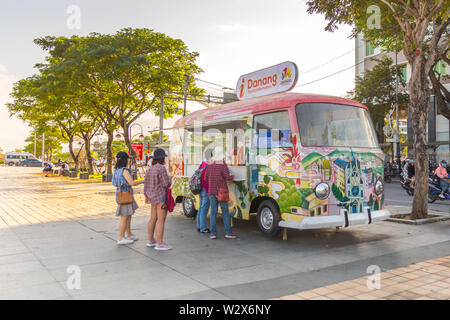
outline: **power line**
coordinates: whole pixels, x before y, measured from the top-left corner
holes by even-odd
[[[295,88],[300,87],[314,83],[325,79],[335,75],[343,72],[350,69],[355,67],[360,64],[364,62],[364,60],[360,62],[344,69],[338,71],[334,73],[318,79],[302,84],[295,86]]]
[[[332,62],[337,60],[342,57],[356,50],[356,48],[354,48],[336,57],[331,59],[326,62],[322,63],[322,64],[315,67],[306,71],[301,73],[301,75],[305,75],[306,74],[322,67]]]
[[[218,84],[203,80],[198,78],[193,78],[198,81],[199,81],[212,85],[220,87],[223,89],[226,89],[235,90],[231,88],[223,85]]]

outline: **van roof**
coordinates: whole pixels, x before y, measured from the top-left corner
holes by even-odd
[[[33,154],[26,152],[6,152],[5,155],[33,155]]]
[[[255,113],[266,111],[275,110],[280,107],[293,105],[298,103],[317,102],[321,102],[350,105],[367,109],[367,107],[357,102],[347,99],[339,97],[326,95],[299,93],[280,93],[239,101],[200,110],[191,113],[175,122],[174,127],[181,127],[192,124],[196,121],[205,121],[214,119],[217,117],[224,117],[242,114]]]

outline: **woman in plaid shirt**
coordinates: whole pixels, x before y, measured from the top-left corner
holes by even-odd
[[[168,175],[165,166],[164,166],[167,155],[163,149],[156,149],[153,155],[152,166],[147,170],[144,185],[144,192],[146,199],[146,203],[151,203],[151,217],[148,223],[148,241],[146,245],[149,247],[155,247],[156,250],[169,250],[173,248],[164,242],[163,241],[164,227],[167,214],[167,210],[165,206],[167,189],[171,186],[171,179]],[[157,241],[154,240],[155,226],[156,228],[156,237]]]

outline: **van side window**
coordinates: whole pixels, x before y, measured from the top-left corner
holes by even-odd
[[[288,111],[280,111],[254,116],[252,147],[266,149],[274,148],[283,148],[292,147],[292,134],[290,126]]]

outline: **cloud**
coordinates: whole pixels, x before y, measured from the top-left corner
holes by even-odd
[[[0,72],[6,72],[6,67],[5,66],[0,64]]]

